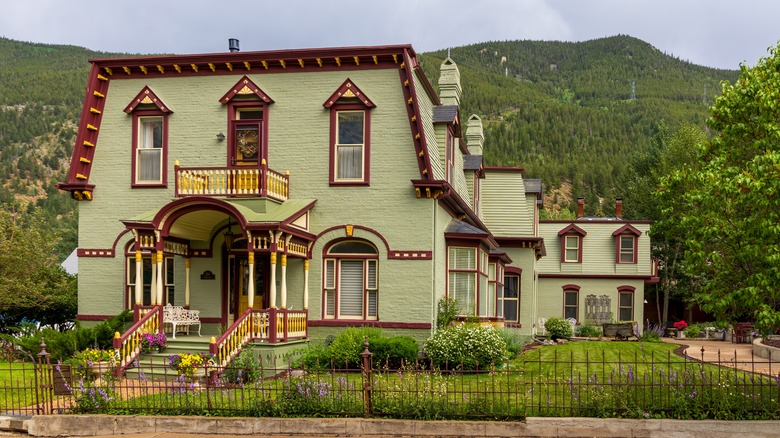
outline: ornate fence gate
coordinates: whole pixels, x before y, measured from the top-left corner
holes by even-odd
[[[53,412],[53,403],[55,392],[55,381],[49,355],[46,351],[46,346],[43,340],[40,345],[40,352],[35,356],[13,343],[0,339],[0,348],[4,360],[0,360],[0,415],[13,416],[25,416],[37,414],[48,414]]]

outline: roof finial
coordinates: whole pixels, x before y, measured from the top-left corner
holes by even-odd
[[[448,50],[447,57],[450,58],[450,53],[451,49],[449,47]]]

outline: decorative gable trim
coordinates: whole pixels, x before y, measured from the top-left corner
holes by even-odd
[[[636,236],[639,236],[643,233],[631,225],[627,224],[612,233],[612,236],[617,236],[621,234],[632,234]]]
[[[165,114],[174,113],[164,103],[147,84],[131,101],[124,110],[124,112],[130,114],[140,105],[153,105],[161,112]]]
[[[573,224],[570,224],[570,225],[566,227],[560,231],[558,233],[559,236],[563,236],[565,234],[578,234],[581,236],[586,236],[588,232],[586,232],[579,227]]]
[[[273,103],[274,101],[264,91],[245,75],[224,95],[220,99],[221,104],[228,104],[235,96],[245,96],[254,95],[262,101],[266,103]]]
[[[368,108],[374,108],[376,106],[366,95],[351,79],[347,78],[342,85],[322,104],[326,108],[330,108],[342,98],[351,99],[357,99]]]

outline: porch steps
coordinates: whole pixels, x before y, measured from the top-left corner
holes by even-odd
[[[168,347],[165,351],[161,352],[147,353],[141,355],[138,359],[138,366],[126,370],[126,377],[134,379],[142,378],[152,380],[174,380],[177,376],[176,372],[168,367],[168,358],[170,355],[183,353],[209,353],[209,349],[210,337],[206,336],[200,337],[196,335],[177,335],[176,339],[169,337],[167,341]]]

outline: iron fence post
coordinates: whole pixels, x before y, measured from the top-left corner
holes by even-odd
[[[50,354],[46,350],[45,338],[41,337],[40,351],[37,355],[37,361],[36,370],[34,370],[36,391],[36,413],[41,414],[48,414],[52,412],[53,408],[53,388],[51,375],[50,358]]]
[[[364,350],[361,354],[363,361],[363,387],[364,409],[364,416],[368,417],[372,415],[372,405],[371,401],[372,391],[372,358],[373,354],[369,351],[369,346],[368,337],[364,337]]]

